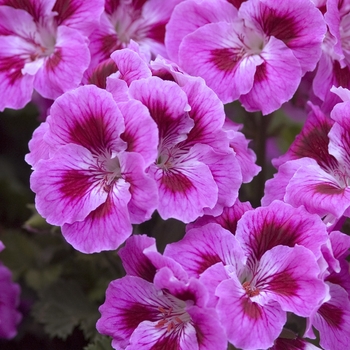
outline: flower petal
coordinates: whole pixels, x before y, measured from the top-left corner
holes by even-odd
[[[104,190],[99,178],[90,169],[96,167],[96,161],[88,150],[78,145],[70,144],[61,147],[53,159],[42,160],[37,163],[36,168],[31,177],[31,188],[36,194],[36,206],[39,212],[47,221],[53,225],[61,225],[65,223],[72,223],[76,221],[84,220],[89,213],[94,210],[107,199],[107,194]]]
[[[328,234],[325,226],[321,220],[317,215],[312,215],[306,211],[303,207],[295,208],[285,203],[278,201],[274,201],[267,207],[263,207],[257,208],[252,211],[247,211],[238,222],[236,234],[236,238],[240,242],[243,249],[252,261],[261,259],[264,253],[276,246],[281,245],[292,247],[296,245],[301,245],[311,250],[317,258],[321,256],[321,246],[328,240]]]
[[[120,135],[124,130],[124,123],[123,118],[115,102],[109,93],[92,85],[84,86],[66,93],[55,101],[51,108],[51,116],[47,119],[51,130],[48,134],[46,140],[49,144],[56,148],[67,143],[72,143],[80,145],[86,148],[96,155],[106,151],[118,151],[124,148],[124,142],[120,139]]]

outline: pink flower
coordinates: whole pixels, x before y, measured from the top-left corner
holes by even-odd
[[[235,347],[249,349],[266,348],[272,346],[281,331],[286,320],[286,312],[292,312],[302,317],[310,316],[326,297],[326,286],[319,276],[320,270],[317,261],[321,256],[321,247],[328,239],[326,227],[316,215],[311,215],[301,208],[296,209],[282,202],[275,201],[269,207],[246,211],[238,222],[235,236],[215,223],[211,223],[188,230],[183,240],[169,245],[165,249],[164,255],[173,259],[183,266],[190,276],[196,277],[205,284],[210,294],[209,305],[215,306],[230,341]]]
[[[295,140],[286,154],[274,161],[275,165],[279,166],[279,170],[274,179],[268,180],[266,184],[265,195],[262,201],[264,206],[275,199],[281,199],[295,206],[303,205],[309,211],[323,217],[327,216],[326,220],[331,226],[343,216],[349,216],[348,209],[350,205],[350,190],[349,186],[350,172],[349,148],[348,135],[350,131],[347,119],[349,101],[335,105],[331,113],[332,119],[326,116],[318,107],[310,105],[312,109],[302,131]]]
[[[208,85],[216,92],[221,100],[225,103],[238,99],[248,111],[260,110],[265,114],[271,113],[292,97],[305,73],[314,69],[321,54],[321,45],[326,28],[323,17],[311,1],[298,0],[293,2],[263,0],[253,0],[242,3],[238,10],[227,1],[204,1],[190,0],[176,6],[168,25],[165,41],[170,58],[177,62],[187,73],[203,77]]]
[[[158,0],[123,0],[119,1],[115,0],[107,0],[105,4],[105,10],[102,15],[100,25],[97,30],[92,33],[90,37],[90,48],[92,59],[90,69],[94,69],[98,63],[107,60],[114,51],[128,47],[131,40],[140,44],[143,50],[155,56],[158,54],[166,55],[164,44],[165,27],[175,6],[183,0],[169,0],[165,2]]]
[[[155,156],[157,132],[155,124],[149,116],[146,108],[137,101],[130,101],[118,106],[109,93],[94,86],[84,86],[63,95],[55,101],[51,108],[51,113],[46,123],[42,124],[34,134],[30,147],[31,153],[25,158],[33,167],[34,171],[31,177],[31,188],[36,194],[36,205],[38,210],[51,224],[62,226],[62,232],[68,242],[81,251],[87,253],[115,249],[132,233],[132,223],[139,223],[149,219],[157,204],[157,195],[154,181],[144,172]],[[136,117],[141,117],[142,123],[137,122]]]
[[[76,87],[80,84],[83,74],[90,62],[90,56],[87,44],[87,36],[94,28],[103,9],[103,1],[99,0],[90,5],[83,1],[77,0],[70,1],[68,7],[63,0],[51,1],[37,1],[29,0],[18,2],[10,0],[1,0],[0,5],[0,16],[2,20],[0,26],[0,92],[3,97],[0,102],[0,110],[7,108],[23,108],[30,100],[34,89],[45,98],[55,99],[64,92]]]
[[[183,85],[179,85],[171,81],[164,81],[156,77],[151,77],[146,79],[136,80],[130,84],[129,93],[131,97],[141,101],[147,107],[159,130],[158,155],[155,163],[151,165],[150,172],[158,184],[159,200],[158,212],[165,219],[172,217],[187,222],[192,221],[206,212],[216,211],[220,214],[224,206],[232,205],[236,198],[241,184],[241,174],[238,162],[232,150],[229,146],[229,141],[222,128],[225,118],[222,104],[211,90],[207,88],[201,79],[193,78]]]
[[[206,307],[207,292],[202,284],[194,278],[188,278],[184,270],[173,260],[162,256],[156,251],[155,240],[144,236],[135,236],[130,238],[121,256],[127,271],[127,276],[111,282],[107,290],[105,303],[100,307],[101,317],[97,323],[97,328],[100,333],[113,337],[112,346],[116,349],[188,349],[192,348],[201,349],[226,349],[227,341],[223,330],[219,323],[214,309]],[[129,258],[130,254],[136,258],[136,268]]]

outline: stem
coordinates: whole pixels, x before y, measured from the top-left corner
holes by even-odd
[[[256,207],[260,206],[260,201],[264,194],[264,190],[266,178],[266,144],[268,137],[268,128],[271,121],[273,117],[273,113],[264,117],[261,113],[257,113],[253,116],[255,121],[255,129],[254,148],[256,153],[257,159],[257,164],[262,168],[260,173],[253,179],[252,183],[253,191],[252,206]]]

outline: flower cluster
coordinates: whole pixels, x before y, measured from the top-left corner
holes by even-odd
[[[0,0],[0,108],[22,108],[31,100],[34,89],[42,98],[51,100],[47,116],[33,134],[25,161],[32,166],[31,188],[36,195],[36,208],[49,224],[59,226],[66,241],[82,253],[91,253],[118,249],[126,272],[126,276],[110,282],[97,326],[98,332],[111,336],[114,349],[226,349],[229,343],[240,349],[316,349],[306,338],[315,338],[314,328],[319,332],[319,344],[325,349],[345,349],[350,341],[350,280],[348,258],[350,238],[340,230],[345,219],[350,216],[350,81],[349,66],[350,6],[342,0],[105,0],[86,1],[78,0]],[[272,160],[278,172],[266,184],[261,207],[253,208],[249,202],[240,202],[239,192],[243,183],[249,183],[261,170],[240,125],[229,119],[224,105],[238,100],[246,111],[270,114],[295,97],[302,81],[310,84],[307,121],[285,155]],[[167,245],[162,255],[157,249],[155,240],[145,235],[132,235],[134,226],[148,221],[156,210],[162,219],[174,218],[187,224],[184,239]],[[306,332],[285,338],[291,316],[306,319]]]

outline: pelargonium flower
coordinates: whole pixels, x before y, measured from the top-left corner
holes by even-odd
[[[226,349],[227,343],[225,334],[217,318],[215,310],[206,306],[207,292],[204,286],[196,279],[192,278],[188,279],[186,272],[181,269],[183,279],[178,279],[179,271],[179,265],[171,259],[162,256],[156,252],[155,240],[145,236],[130,237],[130,244],[127,243],[121,256],[124,264],[126,258],[130,262],[126,262],[127,276],[111,282],[106,292],[106,300],[100,308],[101,316],[97,323],[97,328],[100,333],[113,337],[112,346],[116,349],[191,349]],[[129,258],[130,252],[136,259],[137,268],[134,268]]]
[[[154,177],[158,185],[159,197],[158,211],[164,219],[173,217],[189,223],[205,213],[218,214],[222,212],[223,207],[232,205],[237,197],[239,188],[242,182],[242,171],[239,164],[252,166],[244,180],[249,180],[259,169],[254,163],[254,155],[249,153],[243,146],[239,148],[240,159],[230,146],[230,140],[235,138],[236,130],[227,131],[223,128],[225,121],[225,116],[222,104],[213,91],[207,87],[201,78],[188,76],[177,69],[176,65],[159,56],[156,60],[149,63],[142,55],[135,44],[133,50],[129,49],[119,50],[110,55],[120,70],[107,78],[107,88],[117,101],[125,101],[129,99],[135,99],[140,101],[147,107],[159,130],[158,154],[150,168],[150,172]]]
[[[43,124],[36,131],[30,144],[31,153],[25,157],[27,162],[33,166],[34,171],[31,177],[31,188],[36,194],[36,206],[39,212],[50,224],[62,226],[62,232],[67,241],[80,251],[87,253],[116,249],[132,232],[132,223],[139,223],[149,219],[157,204],[157,194],[155,182],[144,172],[156,155],[157,139],[157,130],[145,107],[138,101],[128,101],[118,107],[110,93],[92,85],[81,87],[66,93],[56,100],[51,108],[51,114]]]
[[[44,97],[50,99],[55,99],[66,91],[76,87],[80,84],[83,74],[90,62],[90,56],[87,43],[87,35],[97,26],[99,17],[103,10],[103,0],[95,1],[91,4],[80,0],[73,0],[68,3],[62,0],[53,1],[35,0],[18,1],[10,0],[0,0],[0,15],[1,19],[0,30],[0,93],[3,97],[0,102],[0,110],[7,108],[13,108],[18,109],[24,107],[31,99],[33,88]]]
[[[12,281],[12,275],[9,269],[5,267],[1,262],[0,265],[0,338],[10,339],[14,337],[17,333],[17,326],[22,319],[22,315],[18,312],[17,308],[19,304],[19,299],[20,289],[19,285]],[[0,252],[4,249],[4,244],[0,241]]]
[[[175,9],[168,24],[165,41],[169,57],[179,64],[187,73],[203,77],[208,85],[216,92],[221,100],[225,103],[238,99],[248,111],[260,110],[265,114],[271,113],[292,97],[305,73],[314,69],[321,54],[321,45],[326,29],[323,16],[311,1],[300,0],[292,2],[265,0],[244,1],[238,9],[227,1],[207,1],[190,0],[179,4]]]
[[[105,3],[105,10],[101,17],[101,21],[98,29],[91,34],[89,47],[91,52],[92,60],[90,69],[96,67],[98,63],[108,60],[110,55],[116,50],[120,50],[128,46],[131,40],[140,44],[142,48],[155,56],[158,54],[166,55],[164,44],[165,27],[175,6],[183,0],[169,0],[165,2],[157,0],[107,0]]]
[[[136,80],[131,83],[129,89],[130,96],[140,101],[147,107],[159,130],[158,155],[155,163],[151,165],[150,170],[158,185],[159,199],[158,211],[164,220],[171,217],[187,222],[192,221],[206,212],[212,210],[222,212],[223,207],[232,205],[236,199],[241,182],[241,174],[238,162],[232,150],[229,146],[229,141],[222,128],[225,118],[222,104],[211,90],[207,87],[202,79],[193,79],[181,87],[172,81],[164,81],[155,76],[146,79]]]
[[[324,283],[319,277],[320,269],[316,260],[321,256],[321,247],[327,240],[327,230],[318,216],[311,215],[302,208],[294,208],[282,202],[275,201],[269,207],[246,211],[238,222],[235,236],[214,222],[188,230],[183,240],[167,246],[164,255],[172,258],[182,265],[190,276],[197,277],[208,287],[211,297],[209,305],[215,306],[230,341],[235,347],[249,349],[266,348],[272,346],[281,331],[286,320],[286,312],[288,311],[304,317],[309,316],[321,303],[327,295],[327,289]]]
[[[275,166],[279,166],[279,170],[274,179],[268,180],[266,184],[265,195],[262,201],[264,206],[275,199],[282,199],[295,206],[303,205],[309,211],[324,217],[329,224],[334,224],[342,215],[349,216],[348,209],[350,205],[350,162],[348,158],[349,147],[348,136],[350,131],[347,120],[349,102],[344,102],[335,106],[329,119],[318,107],[310,105],[312,109],[302,131],[291,146],[287,154],[274,161]]]
[[[322,46],[322,54],[317,69],[315,78],[313,82],[313,89],[315,93],[324,103],[323,109],[328,112],[340,101],[338,97],[330,92],[331,86],[350,88],[350,50],[348,45],[350,34],[350,6],[346,1],[334,0],[328,0],[325,5],[325,12],[324,17],[328,28],[325,39]]]

